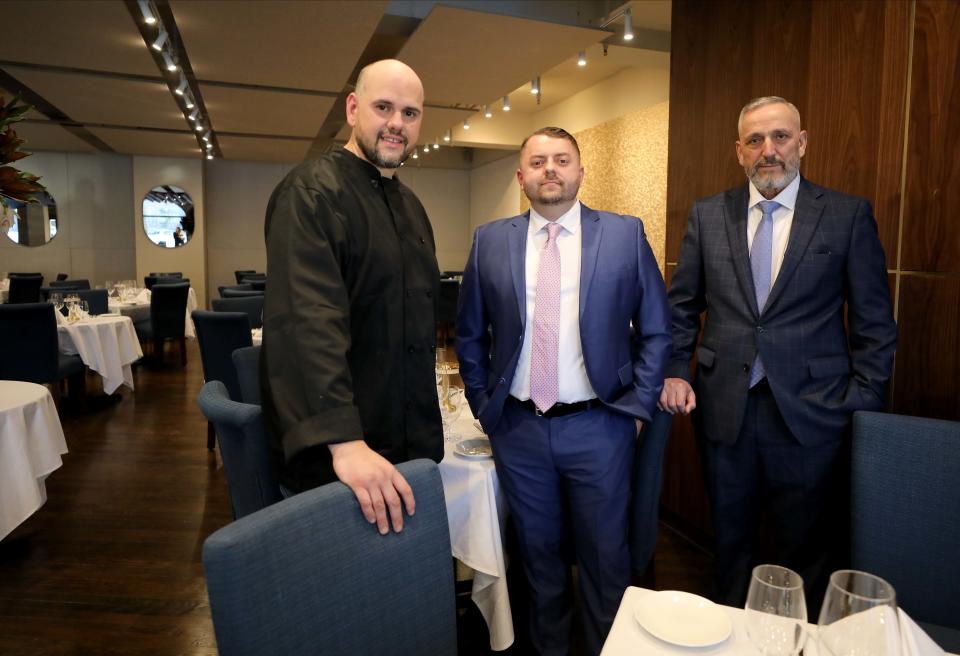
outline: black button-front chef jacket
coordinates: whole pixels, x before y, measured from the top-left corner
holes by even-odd
[[[440,283],[433,233],[424,208],[412,192],[396,179],[381,177],[377,168],[342,148],[296,167],[277,187],[268,203],[265,228],[269,279],[265,300],[261,376],[263,412],[270,445],[283,485],[298,491],[336,480],[327,444],[361,439],[393,463],[424,457],[439,461],[443,455],[443,441],[435,381],[435,301]]]

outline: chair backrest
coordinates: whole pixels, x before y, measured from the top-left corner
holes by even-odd
[[[40,299],[40,289],[43,285],[43,276],[14,276],[12,273],[9,278],[9,286],[7,304],[37,303]]]
[[[956,422],[869,412],[855,412],[853,422],[851,486],[851,552],[853,567],[878,575],[890,582],[896,591],[898,604],[915,620],[960,629],[960,597],[955,593],[960,577],[960,422]]]
[[[157,284],[152,288],[150,314],[154,339],[164,339],[184,336],[187,301],[190,285],[186,282],[173,284]]]
[[[630,532],[631,570],[635,577],[642,577],[648,566],[655,549],[657,535],[659,502],[662,484],[664,454],[669,436],[672,422],[672,415],[656,409],[651,421],[646,424],[637,443],[634,462],[633,485]]]
[[[204,544],[203,557],[218,649],[221,655],[294,656],[322,653],[326,656],[356,656],[362,654],[452,656],[457,653],[455,603],[449,532],[441,480],[436,463],[417,459],[397,466],[415,492],[416,515],[404,518],[403,531],[382,536],[363,518],[353,492],[339,481],[294,496],[226,526],[209,537]]]
[[[65,280],[57,280],[49,282],[49,287],[54,288],[74,289],[81,290],[89,290],[91,287],[88,279],[69,279]]]
[[[228,396],[227,390],[221,381],[208,381],[203,387],[198,398],[198,403],[204,416],[214,425],[228,481],[234,517],[238,519],[280,501],[283,497],[270,460],[260,407],[231,400]]]
[[[236,349],[231,356],[235,367],[240,389],[240,400],[245,403],[261,406],[259,366],[261,346],[257,345]]]
[[[264,297],[264,291],[252,290],[233,289],[229,287],[225,287],[220,292],[222,298],[236,298],[257,296]]]
[[[43,274],[39,272],[9,272],[8,275],[9,278],[20,277],[43,277]]]
[[[436,320],[439,322],[444,322],[455,323],[460,289],[460,281],[453,279],[441,279],[440,284]]]
[[[183,278],[182,272],[150,272],[149,275],[158,278]]]
[[[198,340],[205,381],[222,381],[229,392],[229,397],[237,401],[241,400],[240,389],[234,364],[231,357],[234,350],[252,345],[250,325],[246,314],[241,312],[215,312],[196,310],[191,313]]]
[[[240,283],[247,283],[258,280],[266,280],[268,274],[264,273],[260,273],[255,272],[251,273],[246,273],[240,276]]]
[[[249,278],[244,281],[252,285],[254,290],[262,292],[266,290],[267,281],[266,278],[260,279],[249,279]]]
[[[69,275],[65,273],[58,273],[55,280],[58,281],[64,281],[68,279]]]
[[[89,311],[91,315],[107,314],[109,312],[108,299],[108,291],[105,289],[81,289],[76,292],[80,299],[87,301],[89,307]]]
[[[252,274],[256,274],[256,270],[236,270],[235,273],[235,279],[237,284],[242,283],[242,278],[248,275]]]
[[[152,290],[153,286],[157,284],[175,284],[185,282],[189,283],[189,279],[182,278],[182,274],[155,276],[151,274],[144,277],[144,287]]]
[[[19,304],[0,304],[0,380],[15,380],[42,384],[56,380],[58,373],[58,353],[59,347],[54,305],[47,303],[21,303]]]
[[[230,298],[211,299],[211,305],[214,312],[245,312],[248,316],[251,328],[258,328],[262,327],[263,296],[261,295]]]

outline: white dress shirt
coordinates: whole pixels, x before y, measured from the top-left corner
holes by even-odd
[[[581,264],[581,205],[577,200],[572,207],[555,222],[562,227],[556,239],[561,263],[560,318],[558,351],[559,403],[571,403],[591,399],[596,397],[585,370],[579,328],[579,291]],[[531,208],[526,247],[525,262],[526,316],[522,348],[510,391],[511,395],[520,400],[528,400],[530,396],[530,367],[537,280],[540,256],[547,239],[547,220]]]
[[[799,189],[800,175],[798,174],[790,184],[771,200],[775,201],[781,205],[773,213],[772,251],[770,284],[772,289],[782,264],[790,233]],[[752,250],[753,240],[762,218],[762,211],[759,206],[759,202],[767,200],[755,187],[753,183],[749,181],[748,222],[747,230],[748,250]]]

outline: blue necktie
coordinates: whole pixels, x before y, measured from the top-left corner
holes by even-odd
[[[758,311],[762,313],[771,288],[771,281],[773,222],[773,212],[781,205],[775,201],[763,201],[758,204],[762,212],[762,217],[754,237],[750,254],[750,258]],[[751,369],[749,387],[755,386],[766,374],[758,351]]]

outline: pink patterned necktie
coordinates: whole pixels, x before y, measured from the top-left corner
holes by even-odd
[[[558,401],[558,353],[560,310],[560,284],[561,262],[556,240],[562,226],[550,222],[547,226],[548,237],[540,257],[536,290],[531,358],[530,393],[531,399],[541,412],[545,412]]]

